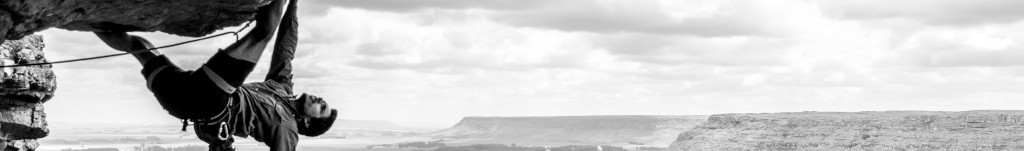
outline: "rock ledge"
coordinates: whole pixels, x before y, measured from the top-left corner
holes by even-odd
[[[71,30],[89,31],[158,31],[183,36],[197,37],[207,35],[215,31],[226,27],[239,25],[253,18],[259,7],[269,4],[270,0],[5,0],[0,2],[0,35],[9,40],[19,39],[27,35],[53,27]]]

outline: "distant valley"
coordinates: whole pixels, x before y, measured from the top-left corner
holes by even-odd
[[[722,114],[707,116],[647,116],[643,115],[623,116],[562,116],[540,117],[466,117],[458,123],[443,129],[427,129],[404,126],[384,121],[354,120],[340,120],[330,132],[321,137],[302,137],[299,146],[300,150],[313,151],[361,151],[365,150],[382,151],[430,151],[475,150],[485,151],[512,150],[619,150],[642,151],[739,150],[1024,150],[1024,146],[1019,143],[1024,137],[1024,111],[975,111],[953,112],[918,111],[885,111],[881,112],[808,112],[741,114]],[[180,132],[180,125],[138,126],[106,126],[99,124],[67,125],[63,123],[54,123],[52,136],[40,140],[40,151],[69,149],[114,148],[124,150],[142,147],[183,147],[203,149],[206,145],[189,132]],[[250,139],[239,139],[235,146],[242,150],[266,150],[265,146]]]

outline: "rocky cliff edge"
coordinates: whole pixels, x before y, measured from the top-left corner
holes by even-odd
[[[708,121],[680,135],[668,150],[673,151],[708,150],[1024,150],[1024,111],[975,111],[953,112],[893,111],[891,112],[863,112],[849,113],[827,112],[776,113],[770,114],[724,114],[710,116]]]

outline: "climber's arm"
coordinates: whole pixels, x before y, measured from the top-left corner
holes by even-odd
[[[258,61],[263,51],[266,47],[268,42],[272,39],[274,33],[281,21],[284,8],[286,1],[284,0],[275,0],[270,4],[261,8],[256,17],[256,26],[246,35],[240,40],[234,43],[223,50],[228,56],[238,59],[249,61],[254,63]]]
[[[109,46],[117,50],[127,52],[148,49],[155,47],[147,40],[141,37],[133,35],[129,35],[124,32],[94,32],[101,40]],[[142,64],[144,64],[149,60],[156,57],[160,56],[162,54],[157,50],[151,50],[151,51],[135,53],[131,54]]]
[[[298,19],[296,15],[297,13],[297,4],[299,0],[291,0],[287,6],[287,9],[282,19],[278,30],[271,57],[270,69],[267,74],[265,80],[274,80],[286,86],[286,91],[290,94],[292,93],[291,88],[293,84],[291,80],[293,76],[292,71],[292,65],[291,63],[294,58],[298,40]]]

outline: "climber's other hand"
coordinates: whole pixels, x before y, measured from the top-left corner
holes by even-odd
[[[140,50],[153,48],[155,47],[151,42],[146,39],[139,36],[133,35],[129,35],[131,39],[132,49],[130,50]]]
[[[268,36],[272,34],[277,28],[281,21],[287,0],[273,0],[271,4],[261,7],[256,17],[256,21],[257,23],[254,30],[259,32],[264,33]]]

